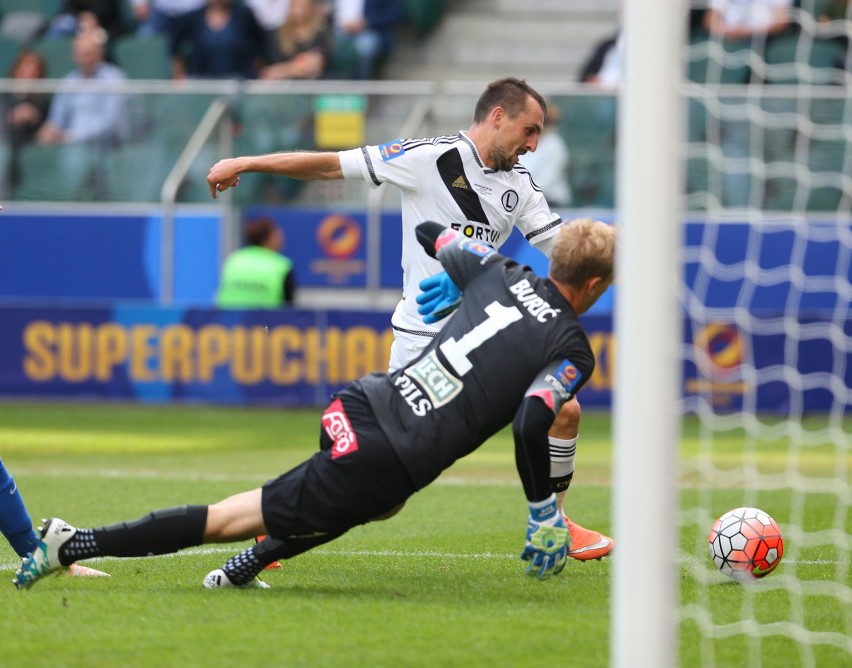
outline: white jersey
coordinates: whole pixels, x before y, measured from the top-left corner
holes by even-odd
[[[444,321],[426,326],[417,311],[416,297],[421,280],[442,271],[440,263],[423,252],[415,237],[415,227],[423,221],[434,221],[453,228],[496,249],[508,239],[514,227],[518,227],[532,245],[541,245],[547,255],[551,244],[545,243],[557,233],[561,220],[559,215],[551,211],[541,191],[525,168],[517,163],[512,171],[496,171],[485,166],[472,141],[464,131],[456,135],[421,139],[400,139],[376,146],[368,146],[339,153],[344,178],[359,178],[376,187],[386,182],[401,189],[403,298],[394,312],[392,324],[396,331],[431,336],[443,326]]]

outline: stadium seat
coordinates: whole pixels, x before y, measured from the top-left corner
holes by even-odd
[[[714,40],[706,32],[700,31],[690,39],[689,49],[694,55],[690,58],[687,69],[687,78],[694,83],[739,84],[748,82],[750,75],[750,69],[746,62],[747,51],[750,50],[750,42],[744,41],[724,41]],[[721,48],[721,53],[713,53]]]
[[[709,166],[708,157],[706,156],[688,158],[685,165],[686,175],[687,208],[691,210],[707,209],[707,203]]]
[[[617,98],[610,94],[581,95],[554,98],[551,103],[558,107],[560,114],[558,130],[568,145],[570,153],[569,180],[572,189],[574,206],[612,206],[614,201],[615,126],[617,111]]]
[[[36,51],[42,55],[46,63],[47,76],[50,78],[61,78],[71,71],[74,67],[72,43],[72,39],[67,37],[45,37],[37,42],[34,47]]]
[[[112,53],[115,63],[122,68],[130,79],[171,79],[172,75],[168,43],[168,38],[164,35],[154,35],[142,37],[134,35],[127,35],[118,39],[112,48]]]
[[[119,0],[122,19],[125,26],[130,33],[135,32],[138,27],[138,22],[134,13],[134,9],[132,0]]]
[[[311,95],[247,95],[242,97],[236,111],[242,130],[237,141],[251,153],[265,153],[299,148],[304,149],[311,147],[312,121],[313,115]]]
[[[796,98],[782,98],[768,97],[761,100],[763,160],[768,164],[778,161],[783,162],[789,162],[793,155],[796,136],[796,116],[798,104]]]
[[[215,95],[203,94],[155,94],[147,97],[150,105],[151,127],[155,139],[167,141],[179,154],[208,109],[215,99]]]
[[[21,10],[3,14],[0,20],[0,38],[4,41],[10,41],[19,45],[25,44],[34,40],[43,32],[47,25],[47,18],[42,13],[26,10]]]
[[[30,44],[40,36],[47,27],[51,18],[58,12],[62,0],[0,0],[0,37],[3,41],[10,40],[19,44]]]
[[[98,175],[109,171],[109,167],[105,160],[109,157],[95,147],[83,144],[55,145],[28,145],[22,148],[19,156],[20,182],[13,190],[12,195],[14,199],[35,201],[60,201],[93,200],[102,193],[98,189],[102,184],[94,183]]]
[[[331,57],[331,61],[323,78],[328,79],[350,79],[354,78],[358,63],[359,57],[352,39],[338,37],[334,41]]]
[[[62,3],[62,0],[0,0],[0,12],[3,16],[16,11],[31,11],[40,13],[47,17],[51,17],[57,13]]]
[[[145,97],[145,107],[141,113],[144,131],[136,134],[133,142],[116,153],[119,166],[110,185],[111,196],[120,199],[123,192],[133,201],[159,200],[159,190],[204,115],[216,97],[208,94],[156,94]],[[193,182],[179,190],[179,201],[190,201],[183,198],[188,192],[192,201],[206,201],[209,196],[204,180],[211,164],[209,152],[197,158],[187,179]],[[137,192],[126,178],[126,173],[133,161],[133,146],[140,147],[144,144],[148,146],[140,151],[153,163],[149,169],[155,173],[144,176]],[[141,164],[148,170],[148,163],[138,161],[135,169]]]
[[[313,120],[312,97],[307,95],[246,95],[241,100],[236,110],[240,131],[236,139],[236,153],[242,155],[267,153],[290,150],[304,150],[313,148]],[[266,192],[285,200],[292,198],[302,185],[299,181],[261,174],[248,174],[241,178],[240,187],[233,192],[237,202],[251,203],[262,197],[261,192]]]
[[[845,121],[845,114],[848,101],[845,97],[815,97],[810,100],[810,119],[813,123],[821,125],[831,125],[842,126]]]
[[[852,150],[849,143],[844,138],[843,133],[846,126],[849,101],[848,97],[816,98],[811,101],[810,110],[810,117],[815,129],[822,134],[822,138],[811,140],[808,153],[808,166],[815,174],[824,173],[848,174],[848,167],[852,160]],[[836,211],[840,205],[842,194],[839,183],[812,189],[807,206],[808,210],[821,211]]]
[[[447,0],[404,0],[405,15],[412,26],[416,36],[423,37],[427,35],[439,24],[447,9]]]
[[[706,136],[706,128],[708,113],[706,105],[701,99],[689,98],[687,101],[686,114],[687,136],[686,134],[687,141],[692,142],[703,141]]]
[[[0,76],[6,77],[10,73],[11,67],[17,54],[21,47],[21,45],[14,41],[5,39],[0,39]]]
[[[166,150],[162,143],[143,141],[141,142],[129,142],[117,147],[113,152],[113,167],[111,171],[108,193],[110,200],[124,202],[159,202],[163,183],[174,161],[169,162]]]
[[[835,82],[839,73],[838,69],[843,52],[843,48],[837,41],[826,39],[811,40],[800,34],[787,34],[771,39],[766,48],[766,59],[768,71],[767,80],[771,83],[783,84],[804,83],[822,84]]]

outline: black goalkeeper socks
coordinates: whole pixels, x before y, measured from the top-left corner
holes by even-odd
[[[133,557],[172,553],[183,548],[202,544],[207,515],[208,507],[195,505],[177,507],[155,511],[136,521],[120,523],[93,529],[78,529],[74,536],[59,549],[60,561],[64,566],[81,559],[102,556]]]
[[[73,537],[62,546],[59,551],[59,560],[62,565],[67,566],[76,561],[87,558],[99,556],[100,552],[94,538],[92,529],[77,529]]]
[[[222,569],[225,573],[233,585],[240,586],[249,583],[264,569],[265,564],[260,561],[255,554],[254,547],[247,549],[228,560]]]

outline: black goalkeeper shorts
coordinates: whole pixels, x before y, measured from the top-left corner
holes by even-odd
[[[295,468],[268,482],[262,487],[262,513],[269,536],[283,540],[297,536],[306,536],[316,532],[337,533],[372,520],[402,503],[416,491],[414,484],[376,420],[371,407],[358,388],[349,386],[339,393],[323,414],[319,452]]]

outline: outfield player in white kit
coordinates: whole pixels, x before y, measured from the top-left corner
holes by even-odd
[[[337,152],[289,152],[224,159],[212,166],[207,178],[212,196],[238,185],[240,174],[250,172],[268,173],[304,180],[362,179],[375,188],[389,182],[401,191],[403,237],[402,260],[404,293],[392,317],[394,336],[389,367],[392,372],[415,358],[441,329],[445,321],[425,323],[415,299],[423,280],[441,273],[441,265],[421,252],[413,230],[424,220],[439,220],[494,248],[500,248],[516,226],[531,244],[549,257],[551,244],[562,222],[559,215],[551,211],[541,191],[519,160],[521,156],[536,149],[547,107],[541,95],[521,79],[507,78],[490,82],[476,104],[472,127],[455,135],[421,139],[398,139],[378,145]],[[573,474],[576,443],[579,431],[580,407],[575,399],[564,405],[550,432],[551,476],[561,509]],[[614,545],[613,539],[575,524],[566,518],[571,536],[570,556],[582,561],[608,556]]]

